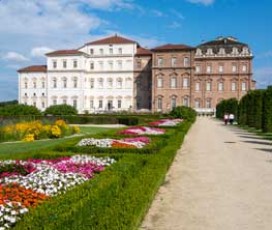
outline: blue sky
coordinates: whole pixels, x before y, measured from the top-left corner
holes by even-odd
[[[45,64],[44,53],[52,50],[77,48],[89,41],[117,33],[137,41],[144,47],[152,48],[165,43],[181,43],[193,46],[220,36],[233,36],[250,45],[254,55],[254,78],[257,82],[258,88],[264,88],[268,85],[272,85],[272,1],[268,0],[257,1],[253,0],[43,0],[0,0],[0,101],[17,99],[17,69],[34,64]]]

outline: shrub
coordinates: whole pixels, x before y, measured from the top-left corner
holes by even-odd
[[[44,114],[59,115],[75,115],[77,114],[77,110],[73,107],[69,105],[63,104],[61,105],[53,105],[47,108],[44,112]]]
[[[272,86],[269,86],[265,92],[264,93],[264,98],[263,96],[264,101],[263,108],[263,116],[264,114],[263,121],[263,125],[262,125],[264,133],[265,132],[272,132]]]
[[[179,107],[175,107],[170,113],[171,116],[175,118],[182,118],[188,121],[194,122],[196,118],[197,114],[195,110],[189,107],[183,106],[177,106]]]
[[[230,98],[232,99],[223,100],[219,103],[217,104],[216,109],[216,117],[220,119],[222,119],[225,113],[233,114],[235,117],[236,119],[238,115],[238,100],[235,98]]]
[[[10,105],[7,105],[3,107],[0,107],[0,115],[7,116],[24,115],[41,115],[41,113],[36,107],[27,105],[19,104],[14,104]]]

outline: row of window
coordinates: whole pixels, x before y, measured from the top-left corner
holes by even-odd
[[[95,84],[97,87],[98,88],[112,88],[114,87],[120,89],[124,87],[123,84],[123,79],[121,78],[117,78],[115,83],[112,78],[108,78],[104,84],[104,79],[99,77],[95,82],[95,79],[91,78],[90,81],[90,88],[95,88]],[[130,78],[126,78],[125,81],[125,88],[132,88],[132,79]],[[95,83],[97,81],[96,85]]]
[[[62,63],[61,66],[63,69],[67,69],[68,65],[68,61],[69,60],[63,59],[61,63]],[[76,60],[71,60],[72,64],[72,67],[75,69],[79,68],[78,67],[78,61]],[[58,67],[58,62],[57,60],[53,60],[52,63],[52,65],[53,69],[57,69]]]
[[[98,69],[99,70],[123,70],[124,68],[124,64],[125,62],[127,67],[131,66],[132,62],[132,60],[127,60],[125,61],[119,60],[115,61],[106,61],[108,62],[102,61],[98,61],[97,63],[98,67],[95,67],[95,62],[91,61],[90,64],[90,70]]]
[[[97,50],[96,50],[92,48],[89,49],[89,54],[92,55],[102,55],[106,54],[111,55],[115,54],[122,55],[123,53],[123,49],[119,47],[120,48],[115,49],[110,45],[111,46],[107,49],[101,48]]]
[[[170,88],[177,88],[177,77],[171,77],[170,82]],[[159,88],[163,88],[163,79],[164,78],[160,77],[158,78],[157,79],[157,87]],[[183,85],[182,83],[183,88],[189,88],[189,78],[183,78]],[[224,83],[222,82],[218,82],[217,86],[217,90],[220,91],[224,91]],[[212,82],[206,82],[206,91],[211,91],[212,89]],[[237,82],[232,82],[231,85],[231,89],[232,91],[236,91],[237,89]],[[246,82],[242,82],[241,85],[241,90],[246,92],[247,88]],[[201,82],[196,82],[195,85],[195,91],[200,91]]]
[[[212,72],[224,73],[225,71],[224,69],[224,65],[222,64],[218,66],[218,71],[213,71],[212,66],[212,64],[208,64],[207,66],[206,64],[206,73],[214,73]],[[196,64],[195,72],[197,73],[201,73],[203,72],[202,70],[202,66],[200,64]],[[238,65],[234,63],[231,68],[232,68],[232,73],[237,73],[238,71]],[[246,73],[248,69],[246,64],[242,64],[240,68],[241,68],[241,72]]]
[[[39,82],[42,84],[39,85],[37,81],[33,81],[31,86],[30,83],[28,81],[24,81],[24,83],[23,84],[25,89],[30,88],[28,87],[33,88],[31,87],[36,88],[41,87],[42,88],[46,88],[46,82],[45,81]]]
[[[181,66],[182,63],[183,63],[182,67],[190,67],[190,59],[189,57],[185,57],[184,56],[183,61],[181,60],[180,64],[177,57],[173,57],[171,58],[171,62],[172,63],[167,63],[165,59],[163,57],[159,57],[157,60],[157,66],[160,67],[164,67],[169,66],[169,64],[172,66],[170,67],[176,67]]]
[[[177,106],[177,102],[178,98],[176,96],[172,96],[170,100],[170,108],[166,108],[168,109],[172,109],[176,107]],[[157,108],[160,112],[163,108],[164,101],[163,97],[158,97],[157,100]],[[182,98],[182,105],[185,106],[190,106],[190,100],[189,96],[186,96]],[[212,100],[211,98],[207,98],[205,101],[205,108],[212,108]],[[196,108],[200,108],[201,106],[201,99],[197,98],[199,99],[195,99],[194,103],[194,107]],[[166,100],[166,104],[168,104],[168,100]]]
[[[247,47],[243,47],[242,51],[239,54],[239,51],[237,47],[233,47],[231,53],[231,55],[240,55],[238,54],[245,55],[249,55],[250,53],[248,48]],[[210,56],[215,54],[212,48],[208,48],[205,53],[199,48],[196,51],[196,56],[200,56],[204,54],[205,55]],[[218,52],[217,54],[220,56],[222,56],[226,55],[226,51],[225,48],[221,47]]]

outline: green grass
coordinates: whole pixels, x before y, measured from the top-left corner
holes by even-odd
[[[255,127],[243,126],[238,126],[245,130],[251,133],[253,133],[263,138],[268,140],[272,140],[272,133],[264,133],[262,130],[254,128]]]
[[[62,138],[60,139],[42,140],[31,142],[30,143],[22,142],[4,143],[0,143],[0,159],[16,158],[17,154],[21,154],[23,153],[27,154],[31,153],[35,153],[43,151],[50,151],[54,149],[57,145],[63,144],[67,142],[80,140],[83,137],[74,136],[72,137]],[[89,134],[87,135],[102,134],[106,132],[111,130],[109,128],[85,127],[81,127],[81,134],[84,135]]]

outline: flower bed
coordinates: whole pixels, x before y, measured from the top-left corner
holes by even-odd
[[[136,126],[138,127],[133,127],[120,131],[120,134],[127,135],[161,135],[165,133],[165,130],[163,129],[151,127],[141,126]]]
[[[114,139],[104,139],[86,138],[81,140],[77,145],[80,146],[91,146],[103,148],[142,148],[146,145],[150,143],[150,138],[146,137],[137,137],[133,138],[125,138],[120,140]]]
[[[93,177],[95,173],[103,171],[105,167],[110,165],[116,161],[110,158],[102,159],[85,155],[74,155],[76,156],[60,158],[52,160],[38,160],[16,161],[12,160],[0,162],[0,229],[5,229],[13,226],[30,207],[34,207],[45,200],[53,196],[64,193],[69,189],[75,186],[83,183]]]
[[[65,121],[61,120],[57,120],[52,124],[43,124],[41,121],[23,122],[15,124],[7,125],[1,128],[0,127],[1,137],[1,141],[14,140],[22,140],[28,142],[33,141],[38,139],[49,138],[57,138],[69,135],[76,133],[79,133],[79,128],[75,126],[71,127],[66,124]]]
[[[149,125],[154,126],[169,127],[172,127],[176,126],[182,122],[184,120],[180,119],[162,119],[157,121],[151,122],[150,121]]]

